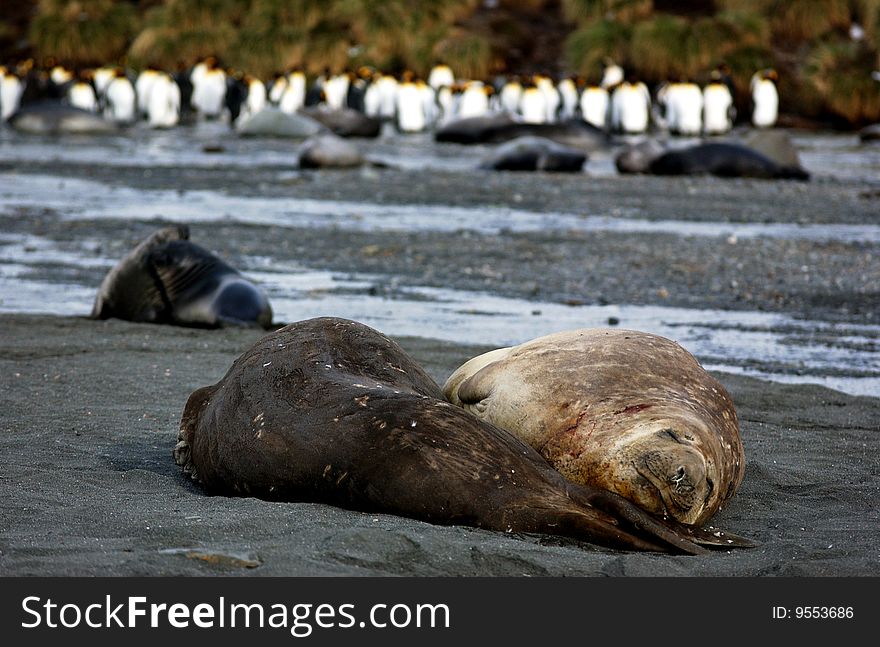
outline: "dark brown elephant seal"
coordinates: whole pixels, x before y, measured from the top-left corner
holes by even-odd
[[[606,546],[631,549],[692,553],[704,552],[698,544],[743,545],[737,538],[658,520],[617,495],[596,488],[569,483],[532,449],[506,432],[444,401],[439,386],[393,342],[369,327],[343,319],[319,318],[292,324],[265,336],[239,358],[217,384],[194,391],[184,409],[174,458],[182,469],[212,494],[248,495],[270,500],[321,502],[350,509],[395,514],[438,524],[460,524],[495,530],[563,535]]]
[[[514,347],[495,350],[470,360],[452,374],[443,388],[449,401],[510,432],[540,452],[568,480],[614,491],[656,515],[668,516],[687,524],[704,524],[736,490],[744,475],[744,456],[734,404],[722,385],[707,373],[690,353],[671,340],[644,332],[599,328],[568,331],[541,337]]]
[[[116,318],[138,322],[174,324],[183,326],[216,327],[235,325],[270,327],[272,323],[272,310],[264,292],[212,253],[189,241],[189,229],[183,225],[161,228],[141,242],[107,274],[101,285],[90,317],[98,319]]]

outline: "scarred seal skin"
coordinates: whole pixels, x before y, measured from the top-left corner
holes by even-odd
[[[628,330],[598,328],[567,331],[541,337],[517,346],[495,350],[467,361],[448,378],[443,391],[448,400],[481,418],[508,431],[540,452],[567,480],[616,492],[649,512],[688,524],[704,524],[734,493],[742,481],[745,461],[734,404],[723,386],[702,368],[693,356],[674,341],[652,334]]]
[[[748,545],[743,539],[656,519],[616,494],[568,482],[535,451],[506,432],[444,401],[438,385],[396,344],[370,327],[345,319],[319,318],[292,324],[267,335],[237,359],[225,376],[216,384],[196,390],[185,405],[174,455],[176,462],[209,493],[250,496],[271,500],[320,502],[356,510],[390,513],[438,524],[469,525],[491,530],[562,535],[608,547],[698,554],[706,550],[697,544]]]

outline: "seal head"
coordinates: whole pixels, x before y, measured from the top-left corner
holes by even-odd
[[[655,515],[666,516],[687,524],[700,524],[708,520],[735,491],[743,477],[744,457],[735,410],[727,392],[685,349],[668,339],[642,332],[613,329],[581,329],[542,337],[515,347],[496,350],[468,361],[450,376],[443,391],[451,402],[514,434],[539,452],[569,480],[614,491]]]

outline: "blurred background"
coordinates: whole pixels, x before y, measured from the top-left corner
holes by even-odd
[[[328,70],[335,73],[367,64],[392,74],[408,69],[424,77],[435,62],[446,61],[460,77],[489,79],[497,75],[545,73],[559,77],[575,73],[596,82],[609,58],[651,85],[679,77],[705,82],[714,68],[725,63],[734,82],[737,106],[749,104],[749,81],[756,70],[771,67],[779,72],[780,126],[850,129],[880,120],[880,84],[871,74],[879,69],[880,0],[689,0],[673,2],[666,0],[288,0],[17,0],[5,3],[0,20],[0,62],[34,58],[39,66],[55,60],[71,66],[121,65],[137,70],[151,64],[165,69],[184,68],[209,55],[218,56],[224,64],[263,78],[298,65],[312,76]]]

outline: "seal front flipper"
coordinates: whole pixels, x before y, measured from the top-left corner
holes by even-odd
[[[587,502],[597,508],[624,520],[638,528],[651,532],[674,548],[690,554],[702,554],[707,552],[702,546],[716,548],[754,548],[757,544],[749,539],[711,527],[702,528],[685,524],[669,519],[658,518],[636,506],[626,499],[611,492],[591,489],[586,495]],[[583,492],[579,486],[577,494]]]
[[[687,528],[682,524],[660,520],[640,508],[626,499],[612,492],[591,487],[572,484],[569,492],[574,501],[610,515],[614,520],[620,539],[620,547],[699,555],[709,552],[694,540]],[[649,544],[654,548],[644,548],[642,544]]]

